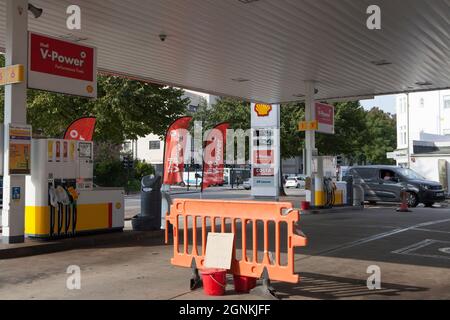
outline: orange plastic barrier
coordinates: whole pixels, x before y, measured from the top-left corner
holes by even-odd
[[[174,256],[171,261],[173,265],[190,268],[194,259],[199,270],[204,269],[208,228],[207,220],[211,222],[209,227],[213,233],[217,232],[226,233],[227,223],[231,225],[231,233],[237,234],[237,223],[241,222],[242,259],[236,260],[236,248],[234,251],[231,271],[234,275],[260,278],[264,270],[267,269],[270,280],[292,283],[298,283],[299,277],[294,271],[294,247],[306,246],[308,240],[297,230],[296,225],[300,218],[299,211],[294,211],[291,203],[256,202],[193,200],[175,200],[172,206],[170,215],[166,217],[166,243],[168,243],[168,235],[169,223],[173,226]],[[287,252],[287,263],[282,265],[281,258],[281,228],[281,224],[287,224],[287,232],[285,241]],[[259,223],[263,224],[264,241],[263,259],[258,260],[258,236],[257,227]],[[275,224],[274,261],[271,261],[269,250],[269,224]],[[248,233],[246,228],[248,224],[252,224],[252,254],[248,255],[247,250]],[[183,239],[180,239],[180,221],[186,226],[193,230],[191,239],[188,239],[188,230],[186,227],[183,233]],[[201,226],[201,243],[199,241],[196,230]],[[216,222],[220,222],[220,230],[218,230]],[[199,226],[197,220],[202,221]],[[201,251],[197,248],[201,244]]]

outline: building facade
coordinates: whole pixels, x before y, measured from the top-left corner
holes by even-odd
[[[395,157],[399,165],[407,166],[409,162],[408,159],[408,154],[413,154],[414,141],[439,141],[441,142],[450,140],[450,90],[442,90],[444,91],[421,92],[398,95],[396,99],[397,111],[397,157]]]
[[[388,154],[388,158],[396,160],[397,165],[410,168],[417,172],[427,179],[434,181],[439,181],[449,193],[450,176],[450,90],[441,90],[443,91],[421,92],[398,95],[396,100],[397,108],[397,143],[398,147],[396,151]]]

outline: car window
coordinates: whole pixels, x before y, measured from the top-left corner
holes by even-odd
[[[379,179],[386,181],[393,181],[398,178],[398,175],[392,170],[380,170]]]
[[[377,172],[378,170],[370,168],[358,168],[353,170],[355,171],[357,177],[365,180],[369,180],[373,179],[377,177]]]
[[[401,175],[406,178],[408,179],[417,180],[426,180],[425,178],[416,172],[410,169],[400,168],[398,170],[400,174]]]

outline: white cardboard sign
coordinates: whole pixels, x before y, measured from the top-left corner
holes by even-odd
[[[222,269],[227,270],[231,269],[232,255],[233,251],[234,239],[234,234],[230,233],[208,233],[206,253],[205,267],[209,269]]]

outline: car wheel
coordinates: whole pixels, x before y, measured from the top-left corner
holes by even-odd
[[[425,205],[424,203],[425,207],[429,208],[433,207],[434,203],[425,203]]]
[[[375,206],[376,204],[377,206],[377,202],[375,201],[369,201],[369,205]]]
[[[418,198],[416,194],[411,192],[407,192],[407,202],[409,207],[414,208],[418,206],[419,202]]]
[[[183,182],[179,185],[183,188],[187,187],[185,186],[187,185]]]

